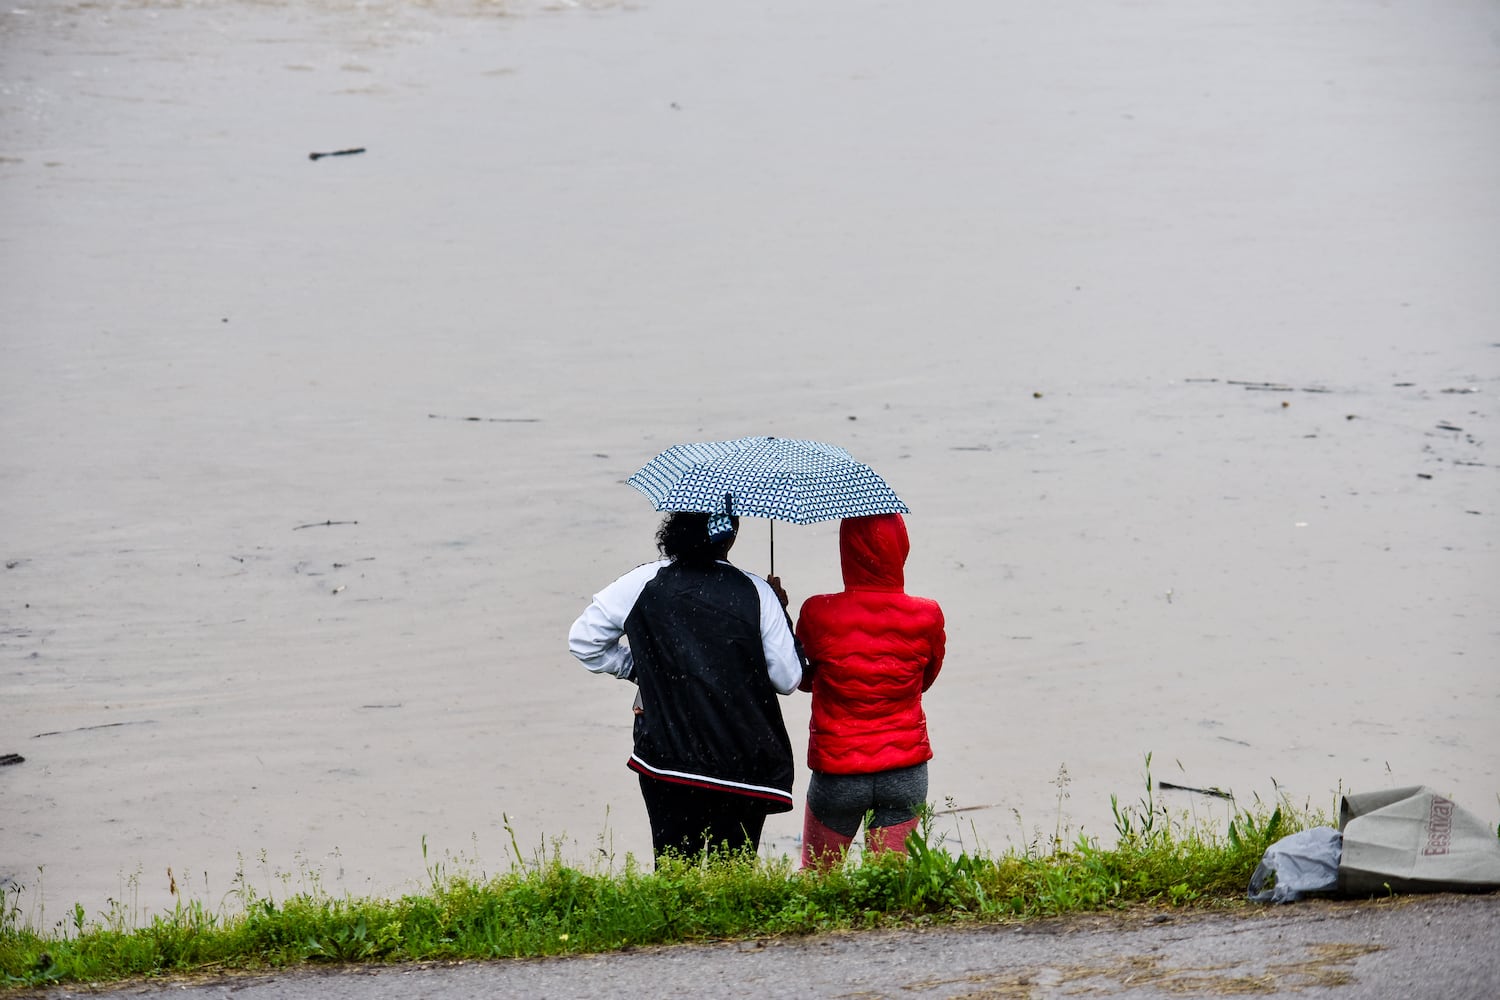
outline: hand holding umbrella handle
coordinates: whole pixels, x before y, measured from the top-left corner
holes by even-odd
[[[766,580],[773,590],[778,598],[784,610],[788,608],[789,604],[789,598],[781,583],[779,577],[772,575],[767,575]]]

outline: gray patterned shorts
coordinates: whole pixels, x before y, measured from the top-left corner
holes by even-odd
[[[853,837],[867,813],[872,814],[870,827],[894,826],[914,818],[925,803],[928,787],[928,771],[926,762],[914,766],[867,774],[829,774],[813,771],[807,795],[807,807],[816,819],[842,836]]]

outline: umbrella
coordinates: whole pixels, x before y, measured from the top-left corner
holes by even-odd
[[[664,450],[626,481],[647,497],[657,511],[686,511],[772,518],[771,564],[774,575],[774,520],[800,524],[885,513],[908,513],[909,508],[879,475],[838,446],[815,441],[749,436],[737,440],[680,444]]]

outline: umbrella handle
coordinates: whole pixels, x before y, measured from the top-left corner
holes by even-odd
[[[770,575],[775,576],[774,561],[774,519],[770,519],[768,523],[770,527]]]

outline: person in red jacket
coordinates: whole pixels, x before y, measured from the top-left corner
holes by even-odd
[[[845,589],[841,593],[812,596],[803,603],[795,632],[809,664],[799,687],[812,693],[808,765],[812,773],[806,800],[802,866],[817,867],[835,863],[848,848],[867,814],[866,849],[904,851],[907,836],[915,829],[927,794],[927,761],[933,757],[920,697],[934,682],[942,666],[946,642],[943,613],[936,601],[904,593],[904,565],[910,546],[904,521],[898,513],[842,520],[840,527],[840,552]]]

